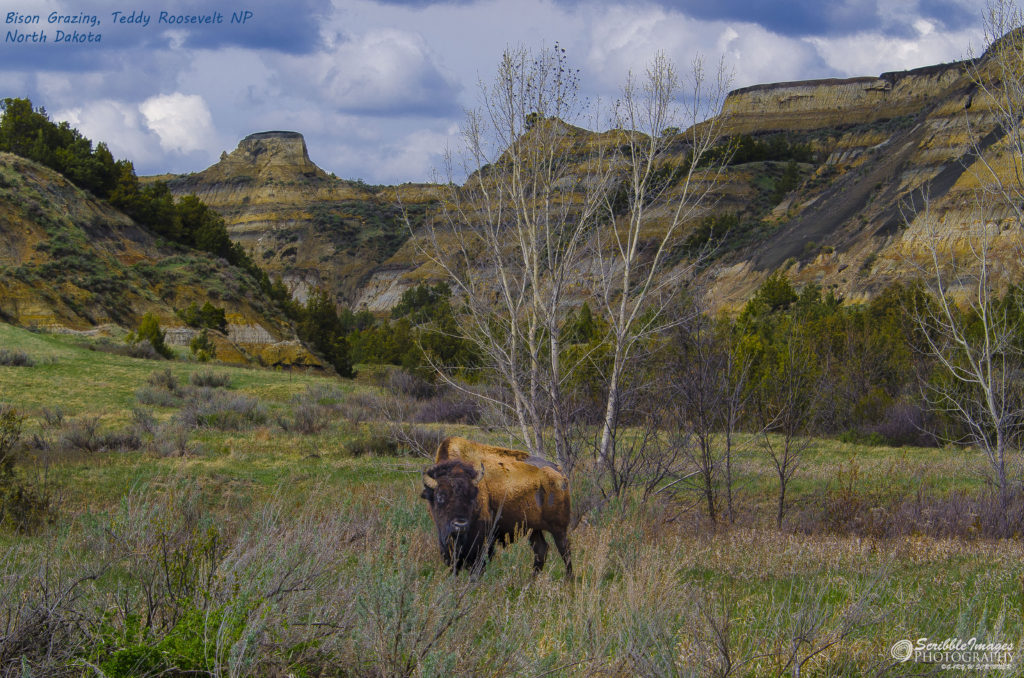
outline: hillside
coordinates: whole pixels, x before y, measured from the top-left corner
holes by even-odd
[[[195,302],[200,306],[208,301],[227,312],[228,332],[211,332],[219,359],[231,362],[259,361],[268,364],[320,366],[320,362],[296,340],[288,323],[259,293],[255,282],[240,270],[215,257],[162,241],[121,213],[73,185],[60,174],[18,156],[0,153],[0,320],[50,330],[118,334],[136,326],[143,313],[154,313],[167,331],[168,344],[187,345],[198,330],[185,325],[174,312]]]
[[[727,138],[740,149],[713,192],[709,216],[730,225],[727,236],[717,244],[713,265],[706,267],[705,281],[712,306],[734,308],[742,304],[771,272],[782,267],[796,284],[815,282],[856,303],[870,299],[891,282],[914,277],[928,244],[920,219],[905,225],[905,206],[920,207],[926,194],[944,242],[955,243],[980,219],[973,200],[979,177],[968,130],[978,134],[989,153],[999,152],[990,102],[981,97],[967,74],[968,61],[866,77],[757,85],[730,92],[721,113]],[[341,302],[379,312],[388,310],[410,286],[434,277],[408,237],[398,197],[417,221],[439,195],[439,188],[426,186],[373,187],[331,178],[311,162],[300,133],[268,132],[247,136],[237,149],[203,172],[171,179],[171,190],[179,195],[194,193],[226,218],[231,236],[273,274],[280,275],[301,301],[313,286],[327,286]],[[1006,227],[994,253],[1011,276],[1021,269],[1015,250],[1019,229]],[[594,149],[613,141],[615,135],[586,132]],[[694,238],[702,223],[694,221],[680,236]],[[1000,223],[1009,215],[990,211],[983,217]],[[674,163],[682,164],[687,149],[680,141]],[[762,152],[743,155],[744,144]],[[673,258],[684,261],[687,253],[682,247]]]
[[[730,130],[759,134],[779,133],[811,145],[821,158],[804,182],[771,211],[765,221],[773,231],[727,259],[728,267],[718,272],[710,292],[723,305],[740,304],[770,272],[782,266],[796,283],[816,282],[840,291],[848,301],[862,301],[873,296],[891,282],[916,276],[916,267],[928,254],[924,220],[915,216],[927,194],[939,239],[948,245],[962,242],[966,230],[983,218],[1006,224],[993,253],[1013,276],[1020,269],[1015,247],[1021,234],[1006,221],[1010,215],[993,208],[979,215],[974,196],[984,173],[969,141],[969,129],[979,137],[988,157],[999,153],[991,102],[979,95],[962,62],[867,78],[760,86],[732,92],[723,106]]]
[[[310,160],[303,137],[300,133],[271,131],[249,135],[230,153],[223,153],[219,162],[199,173],[170,178],[167,183],[174,195],[194,194],[224,217],[230,234],[272,277],[280,276],[299,301],[305,301],[312,289],[323,286],[344,302],[353,303],[370,274],[401,247],[410,234],[392,189],[340,180],[326,174]],[[403,194],[406,209],[414,220],[421,217],[430,201],[436,198],[436,188],[408,186]]]

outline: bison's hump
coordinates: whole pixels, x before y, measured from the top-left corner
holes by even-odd
[[[520,461],[527,461],[531,456],[524,451],[494,446],[476,442],[463,438],[454,436],[445,439],[439,444],[434,461],[438,462],[453,458],[469,459],[484,456],[504,457]]]

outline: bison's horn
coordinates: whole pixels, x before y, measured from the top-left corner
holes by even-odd
[[[483,463],[481,462],[475,472],[473,479],[473,483],[478,484],[483,479],[485,471]]]
[[[422,475],[424,486],[431,489],[437,489],[438,485],[438,481],[434,478],[430,476],[425,472]]]

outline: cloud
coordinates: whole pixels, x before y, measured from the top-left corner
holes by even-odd
[[[412,132],[387,147],[379,165],[379,172],[375,179],[396,183],[407,181],[428,181],[441,179],[433,175],[435,170],[440,171],[446,149],[455,146],[459,140],[458,126],[453,125],[442,131],[423,129]]]
[[[757,24],[728,21],[701,21],[677,12],[670,12],[652,4],[644,9],[619,7],[610,9],[592,20],[586,71],[598,74],[605,89],[617,88],[629,71],[641,72],[658,51],[663,51],[675,61],[681,77],[686,76],[695,55],[703,55],[706,69],[713,69],[722,58],[727,69],[733,73],[733,87],[739,87],[761,83],[805,78],[824,67],[824,63],[813,46],[805,41],[774,33]]]
[[[503,48],[520,45],[534,50],[557,43],[567,49],[570,63],[582,69],[583,96],[606,102],[615,98],[628,71],[641,72],[656,52],[665,51],[685,77],[695,53],[701,52],[710,71],[721,56],[735,73],[732,87],[789,80],[866,75],[952,60],[984,46],[978,26],[985,0],[779,0],[518,0],[299,0],[286,4],[270,0],[251,0],[236,6],[217,0],[166,0],[156,11],[203,13],[251,8],[256,18],[245,26],[137,29],[103,24],[104,43],[88,48],[13,48],[0,43],[0,93],[31,97],[36,105],[69,115],[88,137],[107,141],[117,156],[131,158],[142,173],[200,170],[248,133],[270,129],[293,129],[305,134],[312,158],[326,169],[379,182],[427,179],[451,137],[448,129],[462,119],[462,109],[479,105],[479,81],[490,83]],[[99,13],[106,22],[113,8],[107,0],[0,0],[0,11]]]
[[[115,158],[129,158],[137,167],[164,160],[160,148],[159,140],[145,124],[137,105],[108,99],[98,99],[77,107],[60,110],[51,115],[54,120],[67,122],[81,131],[85,136],[98,142],[105,141]]]
[[[198,27],[181,29],[184,36],[181,45],[190,48],[214,48],[224,46],[234,46],[296,54],[305,54],[315,52],[321,47],[320,30],[323,20],[329,16],[332,10],[330,0],[291,0],[285,3],[275,0],[250,0],[236,5],[222,2],[212,3],[205,0],[181,0],[164,4],[163,8],[170,14],[194,14],[205,15],[217,8],[224,16],[224,24],[211,28]],[[230,22],[232,12],[252,11],[254,16],[243,24]]]
[[[448,115],[458,111],[457,98],[460,86],[437,62],[437,58],[422,36],[412,32],[392,29],[375,29],[351,38],[333,39],[325,51],[313,56],[280,60],[279,87],[283,89],[305,86],[305,95],[328,102],[341,112],[394,116],[415,113],[428,116]]]
[[[917,35],[910,37],[890,37],[874,33],[863,33],[835,38],[825,37],[806,39],[809,43],[814,45],[829,69],[845,76],[877,75],[883,72],[905,70],[956,60],[965,56],[970,45],[979,43],[982,38],[980,29],[969,29],[953,32],[938,32],[930,21],[918,20],[914,27]]]
[[[693,18],[704,20],[719,21],[724,20],[758,24],[774,34],[793,37],[821,33],[846,33],[868,28],[878,23],[879,18],[876,0],[790,0],[784,3],[773,0],[718,0],[711,2],[704,0],[672,0],[661,4]]]
[[[165,151],[181,153],[208,150],[215,141],[213,121],[205,102],[201,96],[175,93],[148,98],[139,107],[147,126],[158,136],[160,145]]]

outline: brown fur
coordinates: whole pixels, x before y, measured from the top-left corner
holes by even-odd
[[[543,568],[548,546],[542,532],[550,532],[566,564],[567,572],[571,574],[571,563],[568,535],[570,512],[570,497],[567,479],[556,465],[546,461],[532,458],[525,452],[476,443],[463,438],[453,437],[443,440],[436,451],[434,469],[448,468],[451,461],[461,461],[475,469],[483,465],[483,477],[478,484],[477,508],[480,525],[490,531],[495,541],[511,542],[518,534],[529,534],[535,553],[535,570]],[[488,547],[493,550],[493,541]]]

